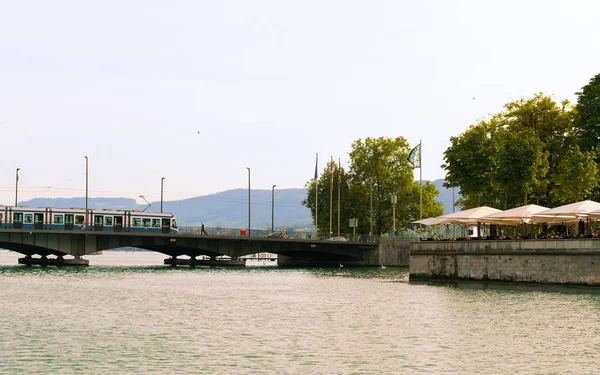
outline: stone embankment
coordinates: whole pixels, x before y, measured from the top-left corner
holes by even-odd
[[[512,282],[552,284],[600,285],[600,239],[592,238],[577,238],[573,239],[560,239],[500,240],[429,241],[420,241],[411,243],[409,272],[411,280],[433,279],[442,280],[466,280]]]
[[[378,260],[374,262],[370,265],[382,265],[396,267],[409,267],[410,249],[412,240],[399,238],[381,238],[379,243],[378,252]]]

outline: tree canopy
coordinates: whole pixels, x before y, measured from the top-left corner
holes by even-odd
[[[386,233],[392,231],[393,223],[391,196],[395,194],[397,198],[395,213],[396,229],[413,226],[412,221],[420,219],[420,191],[419,182],[415,182],[413,169],[408,161],[409,143],[402,137],[390,138],[381,137],[355,140],[350,151],[349,171],[346,173],[333,163],[329,162],[319,177],[317,186],[313,181],[308,181],[305,186],[308,192],[303,204],[311,209],[314,221],[315,213],[315,190],[318,185],[318,232],[323,233],[330,233],[330,216],[334,235],[337,229],[337,205],[340,204],[340,225],[342,233],[352,232],[348,225],[350,219],[356,218],[358,222],[356,233],[370,233],[371,218],[373,222],[373,234]],[[443,204],[434,200],[439,193],[434,185],[428,182],[423,184],[423,217],[443,215]],[[337,191],[340,186],[340,201],[337,200]],[[332,203],[332,215],[330,215],[330,199]],[[373,209],[371,213],[371,198]]]
[[[442,167],[447,171],[445,187],[460,187],[462,197],[458,203],[466,208],[486,205],[501,209],[506,209],[532,203],[554,206],[579,200],[589,196],[597,184],[596,154],[592,152],[579,149],[576,123],[577,111],[567,100],[557,104],[552,97],[539,93],[528,99],[523,99],[505,104],[503,111],[472,126],[459,136],[451,138],[451,145],[444,153],[444,163]]]
[[[577,117],[576,124],[578,132],[579,144],[582,151],[593,151],[598,152],[600,143],[600,74],[596,74],[590,81],[588,85],[584,86],[580,92],[576,93],[578,97],[578,101],[576,106],[577,112]]]
[[[576,93],[578,97],[578,101],[576,107],[576,128],[579,147],[582,152],[590,151],[594,153],[596,158],[597,168],[600,169],[600,74],[596,74],[590,81],[588,85],[584,86],[580,92]],[[593,188],[591,198],[595,200],[600,200],[600,187]]]

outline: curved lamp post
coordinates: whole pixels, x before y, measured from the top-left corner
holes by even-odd
[[[18,205],[18,190],[19,172],[20,168],[17,168],[16,171],[16,175],[15,192],[15,207],[19,206]]]
[[[251,188],[250,181],[251,171],[249,167],[245,167],[248,171],[248,231],[247,236],[250,237],[251,223]]]
[[[163,184],[165,177],[162,177],[161,182],[161,205],[160,212],[163,213]]]
[[[84,157],[86,161],[86,187],[85,206],[86,213],[85,218],[85,229],[88,230],[88,219],[89,221],[88,212],[88,156],[84,156]]]
[[[275,230],[274,223],[274,189],[276,186],[277,185],[273,185],[272,188],[272,219],[271,223],[272,227],[272,232],[276,231]]]

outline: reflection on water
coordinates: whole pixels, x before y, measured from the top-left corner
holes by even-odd
[[[2,303],[0,318],[0,373],[137,373],[343,374],[420,373],[441,374],[591,374],[597,372],[600,349],[600,295],[596,289],[466,283],[408,283],[407,270],[395,268],[318,268],[296,269],[262,265],[243,269],[170,267],[162,265],[164,255],[148,252],[139,253],[109,252],[89,258],[91,265],[85,268],[29,267],[15,265],[18,254],[0,251],[0,296]]]

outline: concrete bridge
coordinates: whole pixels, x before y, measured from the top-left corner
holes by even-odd
[[[161,253],[169,256],[164,263],[174,265],[182,264],[193,265],[245,265],[245,261],[240,257],[262,252],[278,254],[278,265],[337,265],[341,263],[349,265],[379,265],[378,243],[325,241],[252,237],[204,236],[190,234],[177,234],[114,232],[74,231],[0,229],[0,247],[24,254],[24,258],[18,259],[21,264],[70,265],[88,265],[89,261],[81,257],[103,250],[131,246]],[[197,259],[201,256],[207,256],[211,260]],[[217,260],[223,256],[229,257],[229,260]],[[181,260],[180,256],[189,256]],[[64,256],[72,256],[72,259]]]

